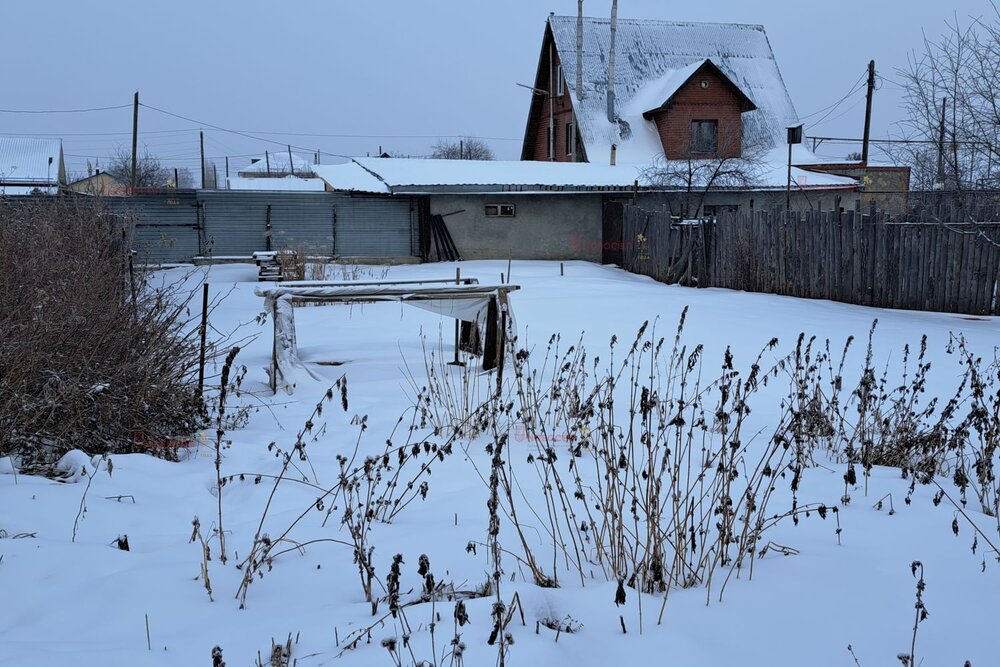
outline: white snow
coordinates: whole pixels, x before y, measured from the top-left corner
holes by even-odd
[[[236,362],[248,368],[237,403],[250,406],[248,425],[227,431],[221,471],[236,478],[223,488],[222,502],[229,561],[223,566],[212,531],[218,512],[210,428],[185,462],[173,463],[139,454],[113,456],[113,474],[96,474],[84,499],[85,484],[64,484],[29,475],[0,475],[0,534],[20,539],[0,538],[0,641],[5,662],[31,666],[210,665],[212,646],[220,645],[229,666],[250,665],[291,634],[298,667],[394,664],[380,641],[407,634],[417,660],[439,660],[453,634],[452,602],[407,607],[410,631],[390,617],[354,650],[343,652],[345,637],[372,622],[349,546],[322,541],[279,555],[249,590],[245,609],[234,599],[242,574],[235,566],[247,555],[265,504],[271,505],[263,530],[273,537],[316,501],[320,488],[335,484],[340,468],[337,457],[381,453],[385,439],[405,440],[407,420],[392,433],[411,400],[408,375],[424,383],[424,343],[450,359],[453,321],[422,310],[386,304],[300,308],[296,313],[300,356],[318,380],[302,379],[294,396],[271,396],[264,370],[272,353],[271,322],[253,320],[262,309],[253,264],[164,270],[164,280],[186,276],[193,289],[207,279],[213,295],[226,295],[211,317],[212,330],[233,331],[245,342]],[[832,518],[780,524],[768,537],[800,552],[790,557],[773,552],[756,561],[754,577],[730,581],[724,599],[706,606],[705,588],[672,589],[662,626],[654,623],[662,599],[643,595],[644,631],[639,635],[640,599],[630,588],[625,606],[614,606],[615,583],[564,580],[559,589],[541,589],[523,580],[522,567],[504,555],[503,600],[519,593],[526,624],[515,614],[508,665],[772,665],[842,667],[855,664],[846,648],[850,643],[864,667],[898,664],[896,654],[909,651],[914,613],[913,559],[926,565],[928,620],[921,624],[916,648],[925,665],[997,664],[996,618],[1000,571],[982,543],[975,554],[966,522],[959,537],[952,536],[953,507],[932,502],[934,488],[918,487],[911,505],[903,502],[908,482],[894,469],[876,469],[867,495],[855,488],[853,503],[840,508],[841,545]],[[580,339],[591,355],[606,356],[611,335],[630,342],[643,320],[655,321],[657,335],[671,336],[682,308],[689,306],[684,341],[705,344],[705,367],[715,369],[728,345],[744,371],[773,335],[784,353],[793,349],[798,332],[817,335],[839,348],[848,335],[864,340],[874,317],[880,319],[875,339],[875,365],[898,365],[902,346],[927,334],[931,371],[926,394],[946,399],[961,375],[954,358],[944,353],[951,333],[963,333],[972,351],[993,360],[1000,331],[1000,318],[968,318],[948,314],[893,311],[735,291],[668,286],[612,268],[579,262],[539,262],[514,261],[509,278],[522,288],[510,296],[522,345],[541,353],[551,333],[561,333],[567,345]],[[482,546],[476,555],[466,551],[467,542],[485,540],[487,487],[477,473],[490,463],[481,440],[435,466],[426,500],[418,499],[391,524],[375,524],[371,537],[375,573],[384,580],[394,553],[403,554],[402,598],[410,601],[421,584],[416,559],[426,553],[437,579],[470,589],[482,582],[489,567]],[[288,450],[324,392],[342,376],[348,377],[349,409],[344,413],[337,397],[315,421],[307,464],[269,500],[273,476],[282,467],[269,442]],[[509,269],[506,260],[390,267],[386,280],[450,278],[459,266],[463,275],[490,284]],[[461,629],[466,667],[495,665],[497,648],[488,646],[491,598],[467,601],[471,624]],[[843,465],[822,461],[803,476],[799,502],[835,502],[843,493]],[[290,536],[297,541],[345,538],[337,509],[323,528],[324,511],[309,511]],[[214,601],[210,602],[200,577],[202,546],[189,542],[196,515],[213,551],[208,565]],[[569,615],[583,627],[559,637],[535,621]],[[995,521],[969,507],[966,511],[988,535],[997,536]],[[761,405],[752,417],[762,426],[774,420],[781,407]],[[503,517],[499,541],[516,552],[517,538]],[[428,625],[440,613],[433,659]],[[873,506],[891,492],[896,514]],[[78,470],[92,459],[76,452],[68,461]],[[115,537],[128,534],[130,552],[115,549]],[[86,507],[73,544],[71,537],[82,499]],[[856,345],[848,364],[856,369],[864,352]],[[355,416],[368,415],[362,438]],[[527,453],[524,443],[511,442],[513,453]]]
[[[325,191],[325,182],[320,178],[302,178],[291,175],[279,178],[230,176],[228,180],[228,187],[232,190],[284,191]]]
[[[615,166],[585,163],[571,163],[528,161],[489,161],[394,158],[356,158],[353,162],[340,165],[318,166],[314,171],[335,190],[403,194],[422,193],[427,188],[442,186],[464,187],[477,186],[490,191],[516,190],[522,192],[551,190],[555,188],[603,188],[618,189],[631,187],[641,176],[641,169],[634,166]]]

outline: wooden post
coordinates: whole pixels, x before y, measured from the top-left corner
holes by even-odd
[[[455,333],[454,354],[454,358],[450,365],[459,366],[464,366],[465,364],[460,360],[459,355],[461,340],[461,320],[457,318],[455,320]],[[461,285],[461,268],[456,266],[456,285]]]
[[[206,185],[205,163],[204,150],[204,135],[203,131],[200,131],[200,152],[201,174],[201,188],[204,189]]]
[[[792,158],[792,143],[789,142],[788,147],[787,181],[786,188],[786,204],[785,208],[787,212],[790,210],[791,180]]]
[[[266,172],[269,177],[271,174],[269,158],[269,152],[265,150],[265,154]]]
[[[199,365],[198,388],[198,394],[199,398],[203,397],[204,380],[205,370],[206,345],[207,325],[209,298],[209,286],[207,282],[203,284],[202,307],[202,313],[200,329],[200,342]]]
[[[862,162],[864,167],[867,167],[869,154],[869,145],[872,109],[873,95],[875,88],[875,61],[871,60],[868,67],[867,98],[862,150]]]
[[[139,97],[138,90],[134,95],[133,118],[132,149],[131,182],[130,184],[133,195],[137,186],[137,133],[138,119]]]

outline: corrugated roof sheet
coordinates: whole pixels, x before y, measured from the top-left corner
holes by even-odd
[[[513,189],[526,192],[562,189],[619,189],[631,187],[636,179],[640,179],[640,170],[630,166],[615,167],[582,163],[453,160],[386,158],[358,158],[349,163],[338,165],[318,165],[315,172],[336,191],[386,194],[391,193],[417,193],[451,187],[465,189],[478,188],[485,192],[498,192]]]
[[[295,176],[278,177],[274,178],[264,177],[255,177],[251,178],[235,176],[231,176],[228,180],[229,190],[266,191],[325,191],[325,182],[319,178],[302,178]]]
[[[6,183],[46,185],[58,183],[61,175],[62,155],[62,143],[60,139],[0,136],[0,184]]]
[[[797,115],[782,78],[763,26],[758,25],[672,22],[652,20],[618,19],[616,42],[616,68],[615,83],[616,111],[629,130],[623,135],[619,126],[608,121],[606,96],[608,69],[608,56],[611,38],[609,19],[585,18],[583,29],[583,100],[576,96],[576,42],[577,20],[575,16],[552,16],[549,21],[560,57],[567,85],[573,94],[580,129],[589,158],[594,162],[607,160],[611,144],[618,144],[618,162],[649,164],[663,153],[657,134],[642,117],[641,105],[632,101],[655,99],[675,72],[683,72],[695,64],[710,58],[759,108],[743,114],[743,140],[766,149],[784,144],[786,127],[797,124]]]
[[[614,191],[630,188],[638,179],[640,187],[653,187],[644,173],[644,166],[530,161],[491,161],[379,158],[357,158],[351,162],[338,165],[315,165],[314,170],[334,191],[382,194],[417,194],[423,192],[440,192],[452,187],[458,191],[501,192],[513,190],[523,192],[602,190]],[[787,161],[777,150],[758,166],[759,189],[785,188]],[[793,181],[806,188],[851,187],[857,184],[855,180],[826,174],[817,174],[793,168]]]

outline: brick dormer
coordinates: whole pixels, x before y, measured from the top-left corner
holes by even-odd
[[[753,101],[723,72],[711,60],[707,59],[678,72],[676,76],[665,81],[662,105],[643,112],[643,118],[654,123],[658,132],[666,159],[714,159],[740,157],[743,151],[742,114],[758,109]]]

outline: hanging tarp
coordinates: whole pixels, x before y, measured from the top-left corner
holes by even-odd
[[[365,301],[396,301],[479,326],[485,325],[487,332],[493,332],[493,347],[499,347],[497,332],[501,318],[508,322],[509,305],[506,295],[520,287],[515,285],[441,285],[416,287],[411,283],[389,283],[356,285],[312,283],[314,284],[260,287],[254,292],[265,299],[266,307],[273,317],[274,337],[271,366],[268,370],[272,392],[281,389],[290,395],[303,373],[313,380],[321,379],[304,364],[298,354],[295,329],[294,308],[296,303],[314,303],[329,304]],[[493,349],[490,367],[502,358],[502,351]],[[503,310],[502,317],[498,309],[498,303]]]

